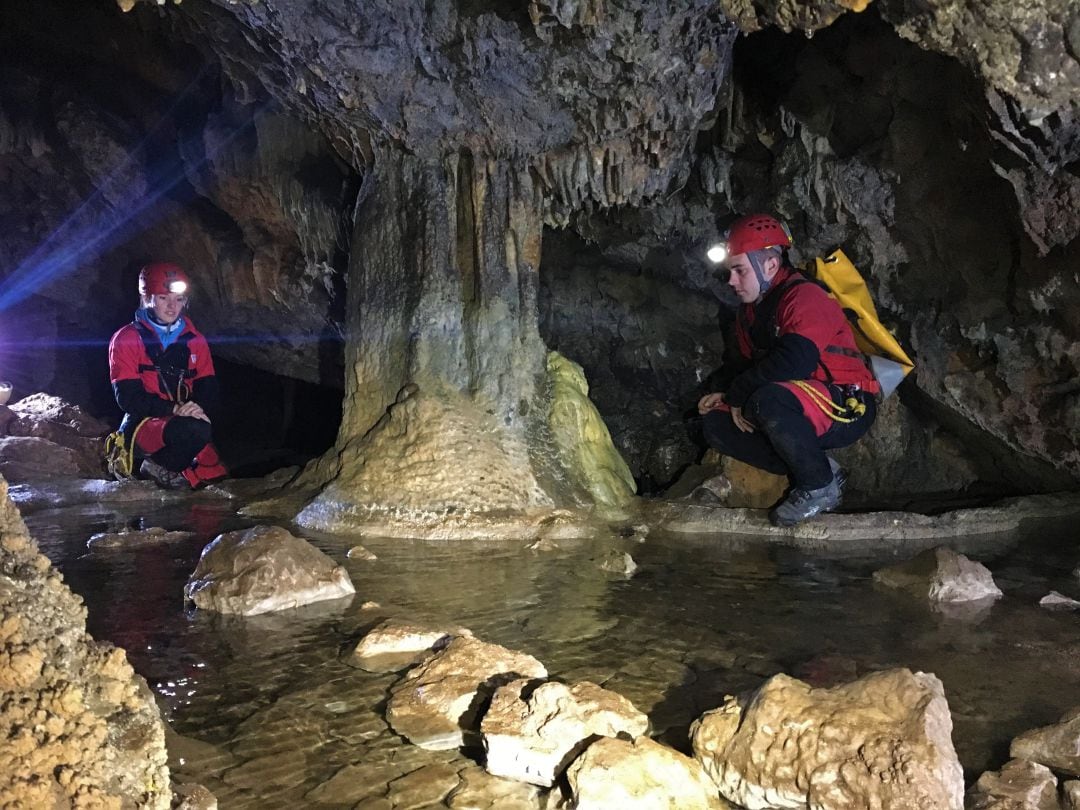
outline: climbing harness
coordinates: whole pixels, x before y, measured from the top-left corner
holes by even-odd
[[[190,357],[189,342],[192,336],[186,332],[166,349],[162,348],[161,344],[151,328],[136,320],[135,325],[151,364],[139,364],[138,371],[142,374],[153,371],[157,376],[158,388],[162,395],[173,402],[184,403],[190,398],[191,390],[187,380],[194,376],[195,371],[188,368]],[[183,365],[178,365],[181,358]]]
[[[865,414],[867,409],[865,404],[852,394],[846,395],[843,405],[837,403],[810,384],[802,380],[790,380],[788,382],[798,387],[808,395],[813,403],[827,416],[834,421],[842,423],[852,423]]]
[[[134,477],[134,454],[138,432],[150,417],[147,417],[140,421],[127,437],[125,429],[120,429],[106,436],[104,452],[107,470],[115,480],[122,480]]]

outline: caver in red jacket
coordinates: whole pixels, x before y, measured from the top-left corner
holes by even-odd
[[[851,328],[839,304],[820,286],[789,267],[782,267],[762,300],[754,304],[744,304],[738,310],[736,324],[737,347],[746,367],[730,381],[724,401],[731,407],[743,407],[752,393],[767,383],[778,383],[789,389],[799,400],[805,415],[820,437],[835,423],[806,390],[790,381],[802,380],[831,400],[830,385],[871,394],[878,393],[878,385],[856,345]]]
[[[119,329],[112,337],[109,347],[110,375],[117,403],[125,413],[121,428],[130,446],[132,438],[140,455],[149,456],[166,468],[181,473],[193,487],[224,477],[227,472],[209,438],[209,425],[202,421],[173,415],[174,405],[195,400],[211,418],[218,405],[218,385],[207,341],[185,314],[178,337],[165,349],[145,309],[139,309],[133,322]],[[199,437],[193,446],[190,442],[193,436]],[[188,425],[193,430],[181,430]],[[173,439],[166,435],[167,428]]]

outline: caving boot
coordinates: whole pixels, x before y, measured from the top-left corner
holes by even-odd
[[[841,503],[841,490],[838,476],[834,474],[833,480],[824,487],[811,490],[793,488],[784,500],[769,513],[770,520],[775,526],[788,527],[793,526],[818,514],[835,510]]]
[[[171,490],[186,489],[191,489],[191,485],[182,473],[171,471],[147,457],[141,462],[140,471],[141,477],[153,480],[162,488]]]

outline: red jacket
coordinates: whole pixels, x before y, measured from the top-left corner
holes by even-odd
[[[737,315],[736,338],[740,355],[748,362],[748,367],[734,378],[724,399],[733,407],[742,407],[753,392],[765,384],[793,380],[815,380],[824,384],[855,386],[870,393],[877,393],[878,385],[857,346],[850,326],[840,306],[822,287],[790,269],[782,267],[770,289],[761,301],[740,307]]]
[[[125,413],[125,426],[130,423],[138,424],[143,418],[168,416],[172,414],[174,404],[179,401],[196,401],[208,414],[217,407],[217,382],[208,343],[186,315],[181,333],[167,349],[163,348],[155,329],[146,323],[141,309],[133,322],[119,329],[110,340],[109,349],[110,375],[118,405]]]

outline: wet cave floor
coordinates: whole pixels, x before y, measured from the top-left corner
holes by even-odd
[[[350,650],[367,629],[388,616],[466,626],[480,638],[534,655],[557,680],[595,682],[624,695],[651,718],[653,737],[687,752],[687,726],[707,709],[781,671],[827,686],[877,669],[901,666],[934,673],[943,681],[954,724],[953,739],[968,781],[1006,761],[1010,739],[1022,731],[1053,722],[1080,699],[1080,614],[1040,609],[1038,599],[1053,589],[1080,598],[1075,521],[1043,521],[1016,532],[956,539],[948,544],[988,565],[1006,596],[987,609],[942,611],[872,583],[871,572],[908,555],[896,551],[831,558],[749,536],[649,534],[641,543],[604,534],[592,540],[560,541],[556,550],[532,551],[525,542],[443,541],[326,536],[296,530],[346,567],[357,589],[356,597],[253,618],[227,617],[184,608],[182,590],[203,546],[218,533],[260,522],[236,514],[237,503],[192,497],[167,503],[75,506],[34,511],[25,517],[31,534],[88,606],[90,633],[125,648],[134,667],[149,683],[172,730],[170,759],[175,781],[204,783],[224,808],[349,807],[410,808],[477,805],[454,802],[460,774],[478,774],[479,751],[424,751],[396,736],[383,719],[384,697],[398,675],[366,673],[347,664]],[[92,533],[137,525],[196,530],[190,540],[144,549],[87,551]],[[597,558],[615,543],[631,553],[640,568],[629,578],[602,571]],[[493,800],[492,807],[553,807],[555,797],[528,791],[515,799]],[[358,542],[376,555],[374,562],[346,556]]]

